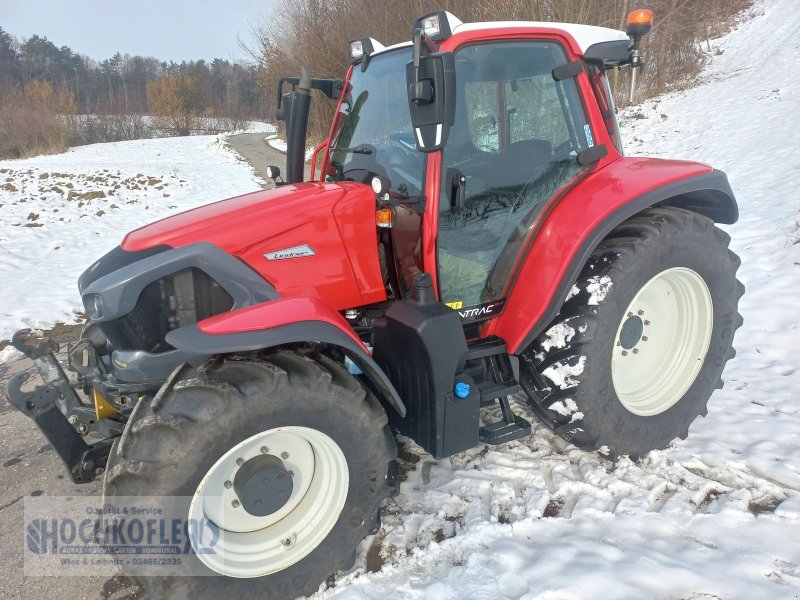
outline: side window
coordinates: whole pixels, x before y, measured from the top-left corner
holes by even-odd
[[[493,82],[470,82],[465,85],[465,95],[467,106],[467,113],[473,146],[479,150],[496,154],[499,150],[499,117],[498,106],[497,85]]]
[[[442,301],[466,307],[479,305],[500,299],[528,232],[547,202],[583,170],[576,160],[577,154],[594,144],[574,78],[557,81],[552,77],[552,69],[568,61],[560,44],[549,42],[503,42],[464,47],[456,53],[457,102],[455,120],[443,153],[438,244],[440,290]]]

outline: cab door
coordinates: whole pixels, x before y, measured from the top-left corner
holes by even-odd
[[[545,41],[508,41],[472,45],[460,48],[455,55],[457,96],[455,120],[442,155],[441,182],[437,241],[440,300],[461,311],[463,319],[471,320],[494,317],[501,310],[509,278],[534,224],[547,205],[588,170],[579,164],[577,156],[595,144],[574,78],[555,80],[552,69],[569,62],[560,43]]]

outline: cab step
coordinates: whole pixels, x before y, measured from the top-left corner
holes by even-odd
[[[484,408],[499,403],[503,417],[495,422],[479,428],[479,441],[494,445],[506,443],[530,435],[532,428],[530,422],[513,412],[510,406],[509,396],[517,394],[521,389],[515,377],[505,341],[499,338],[489,338],[469,347],[467,361],[473,361],[476,366],[480,365],[481,381],[477,386],[480,393],[480,407]]]
[[[481,427],[479,433],[479,438],[482,442],[494,445],[501,444],[516,440],[530,435],[532,428],[530,422],[516,414],[511,410],[508,398],[504,397],[497,399],[501,407],[503,418],[497,422]]]

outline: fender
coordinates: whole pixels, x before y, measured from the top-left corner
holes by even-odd
[[[734,195],[724,173],[701,163],[643,158],[622,158],[592,174],[567,193],[553,209],[545,215],[515,275],[504,311],[501,315],[486,324],[480,337],[495,335],[507,341],[509,353],[516,355],[529,345],[556,316],[589,257],[602,240],[618,225],[645,209],[657,206],[674,206],[699,213],[719,223],[732,224],[738,220],[738,209]]]
[[[337,346],[359,367],[384,400],[402,416],[406,415],[406,409],[391,381],[373,359],[364,344],[341,315],[317,298],[281,298],[213,316],[198,323],[173,330],[167,334],[166,341],[178,350],[200,356],[259,350],[292,343],[309,342],[319,342]]]

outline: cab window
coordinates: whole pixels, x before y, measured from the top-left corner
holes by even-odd
[[[595,143],[573,78],[556,81],[551,74],[554,68],[568,62],[563,48],[555,42],[503,42],[469,46],[456,52],[457,105],[455,121],[443,153],[438,243],[440,294],[443,302],[464,306],[475,306],[500,299],[530,229],[548,201],[582,171],[575,157]]]

